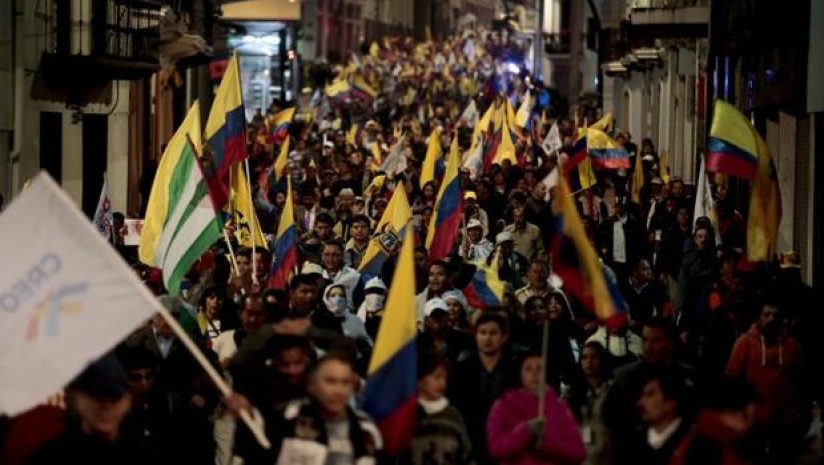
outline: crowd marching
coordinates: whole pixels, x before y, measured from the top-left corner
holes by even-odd
[[[139,248],[123,245],[121,216],[110,240],[234,390],[226,397],[215,388],[163,315],[157,315],[78,376],[60,397],[3,423],[3,464],[21,463],[354,464],[782,464],[807,463],[820,440],[821,298],[803,282],[797,254],[774,249],[780,209],[758,134],[742,146],[740,113],[717,102],[708,154],[696,186],[672,174],[654,141],[620,131],[611,115],[561,113],[554,94],[522,68],[524,48],[504,33],[473,28],[443,41],[390,38],[368,45],[324,76],[305,105],[277,101],[247,121],[241,102],[237,59],[231,59],[202,131],[196,104],[167,146],[154,175]],[[248,411],[272,446],[266,449],[237,416]]]

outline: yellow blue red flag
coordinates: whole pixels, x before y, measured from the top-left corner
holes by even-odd
[[[459,171],[461,164],[461,158],[458,153],[457,146],[457,133],[452,144],[453,149],[448,161],[445,175],[437,196],[426,239],[426,246],[429,252],[429,260],[439,260],[450,254],[459,232],[463,210],[463,196],[460,183],[461,179]]]
[[[214,201],[218,208],[224,207],[229,202],[230,186],[230,169],[232,165],[247,158],[246,139],[246,121],[241,92],[238,58],[235,53],[230,61],[216,93],[205,128],[204,133],[208,149],[207,178]]]
[[[707,171],[717,172],[740,177],[751,181],[750,199],[747,230],[747,256],[750,261],[768,261],[772,259],[775,252],[778,230],[782,213],[781,199],[776,170],[766,143],[747,118],[735,107],[721,100],[716,100],[708,147]]]
[[[605,270],[587,236],[576,207],[573,197],[570,193],[565,179],[561,178],[558,185],[558,195],[553,198],[554,228],[551,244],[553,271],[563,279],[564,289],[572,294],[588,309],[594,313],[597,319],[612,327],[619,327],[626,322],[626,304],[616,283]]]
[[[362,407],[375,421],[380,429],[384,444],[384,452],[390,456],[398,455],[409,447],[415,430],[417,405],[417,357],[416,342],[417,330],[414,286],[409,284],[415,282],[414,248],[414,236],[411,225],[407,225],[405,236],[386,302],[385,311],[375,344],[362,397]]]

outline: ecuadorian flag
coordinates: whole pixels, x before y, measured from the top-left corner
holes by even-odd
[[[721,100],[715,100],[712,123],[708,146],[707,172],[718,172],[743,178],[751,181],[755,177],[758,161],[758,144],[756,139],[760,137],[746,118],[735,107]]]
[[[435,180],[436,170],[436,166],[442,155],[441,141],[440,140],[442,130],[440,126],[433,128],[430,134],[426,153],[422,167],[419,184],[422,189],[428,182]]]
[[[284,171],[288,165],[290,149],[290,138],[286,137],[283,141],[280,148],[278,156],[273,164],[273,171],[276,179],[281,179],[283,175]]]
[[[288,135],[288,130],[296,111],[295,106],[281,111],[276,114],[270,119],[269,123],[271,139],[270,143],[277,144],[284,140]]]
[[[268,283],[269,288],[283,289],[287,287],[294,271],[298,265],[298,256],[297,247],[299,243],[297,230],[294,222],[291,177],[287,175],[287,192],[285,204],[280,217],[277,235],[273,248],[273,260],[270,271]]]
[[[230,167],[237,162],[244,160],[247,156],[246,145],[246,122],[241,92],[238,59],[236,53],[231,59],[216,93],[205,128],[204,133],[209,152],[208,180],[215,202],[219,208],[225,207],[229,199],[230,187]]]
[[[378,95],[378,91],[371,87],[362,76],[358,74],[353,78],[351,92],[352,97],[362,101],[367,105],[371,105],[374,100]]]
[[[587,145],[587,149],[593,168],[612,169],[630,169],[629,153],[621,145],[601,130],[592,128],[585,129]]]
[[[766,143],[747,118],[733,106],[721,100],[716,100],[709,142],[707,170],[741,177],[751,182],[750,199],[747,232],[747,256],[749,261],[768,261],[773,259],[782,211],[781,199],[776,170]]]
[[[415,430],[417,402],[417,363],[416,338],[417,333],[414,286],[415,279],[414,260],[414,234],[408,224],[398,261],[386,303],[386,310],[376,340],[363,393],[362,407],[375,420],[383,436],[384,450],[389,456],[396,456],[408,448]]]
[[[459,232],[463,210],[463,195],[461,191],[459,169],[461,162],[461,158],[458,152],[457,133],[453,139],[445,175],[437,196],[426,239],[426,246],[429,252],[429,260],[440,260],[447,256],[452,249]]]
[[[587,146],[586,132],[581,130],[577,139],[570,152],[568,160],[563,164],[562,169],[564,176],[573,192],[577,192],[591,187],[597,182],[591,165],[591,161],[588,155]]]
[[[496,307],[502,305],[503,297],[505,290],[505,283],[499,279],[497,268],[497,253],[490,266],[482,262],[473,263],[477,268],[470,281],[463,291],[469,305],[480,310],[491,307]]]
[[[348,96],[351,91],[351,86],[347,80],[340,78],[336,78],[333,82],[326,86],[325,91],[328,97],[335,100],[343,99]]]
[[[584,306],[594,312],[598,319],[611,327],[619,327],[626,322],[626,304],[614,280],[607,273],[588,239],[565,179],[560,178],[558,196],[553,199],[553,210],[555,214],[555,229],[551,243],[553,269],[563,280],[565,284],[564,288],[574,295]]]
[[[361,145],[364,124],[358,123],[353,123],[347,133],[346,138],[346,142],[351,145],[357,148]]]
[[[362,280],[367,280],[380,274],[383,266],[389,254],[396,246],[397,241],[403,241],[407,225],[412,217],[412,212],[403,182],[397,184],[385,211],[379,221],[372,239],[368,245],[358,270],[361,274]]]

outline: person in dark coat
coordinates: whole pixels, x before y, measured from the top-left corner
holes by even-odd
[[[684,414],[683,383],[678,374],[669,367],[660,367],[645,376],[642,391],[637,400],[637,405],[643,425],[636,430],[632,444],[633,452],[624,460],[618,459],[615,463],[636,463],[648,465],[668,465],[675,451],[692,426],[689,418]]]
[[[448,399],[459,410],[467,425],[469,436],[479,464],[494,464],[489,455],[486,439],[486,424],[490,409],[495,401],[504,394],[505,386],[505,372],[507,368],[508,354],[506,346],[509,336],[508,322],[504,315],[488,312],[481,315],[476,323],[476,351],[466,359],[457,363],[450,379]]]
[[[449,361],[443,356],[432,353],[422,353],[418,361],[418,404],[414,437],[407,454],[400,460],[400,464],[417,465],[427,464],[432,465],[471,465],[475,463],[471,443],[468,436],[466,425],[459,411],[451,405],[445,395],[449,365]]]
[[[627,302],[633,329],[639,332],[646,321],[656,316],[668,316],[667,312],[672,310],[666,290],[660,281],[654,280],[652,269],[647,259],[642,259],[634,264],[628,281],[620,285],[624,298]]]
[[[678,278],[678,290],[675,304],[676,310],[677,325],[683,340],[687,341],[688,347],[694,348],[697,343],[696,337],[700,322],[698,316],[700,298],[711,284],[716,280],[718,272],[714,234],[712,227],[698,222],[693,234],[693,249],[684,256]]]
[[[693,368],[676,359],[677,337],[675,328],[671,321],[659,318],[653,318],[646,323],[642,330],[644,349],[641,360],[624,366],[616,370],[614,381],[607,394],[603,407],[603,418],[605,426],[614,432],[613,450],[612,455],[615,463],[634,463],[636,459],[631,455],[635,452],[630,445],[634,444],[636,432],[642,427],[642,419],[636,405],[650,374],[664,368],[677,374],[684,388],[679,401],[681,413],[685,418],[690,418],[697,399],[697,378]]]
[[[642,223],[637,218],[627,213],[627,207],[623,200],[618,200],[616,204],[615,215],[603,221],[598,229],[596,242],[599,250],[607,265],[615,272],[617,283],[625,282],[628,278],[630,265],[646,255],[646,231]]]
[[[47,443],[29,458],[27,465],[50,465],[59,463],[74,464],[103,465],[114,464],[139,465],[160,463],[157,455],[145,447],[125,428],[125,421],[132,407],[133,398],[129,390],[129,380],[122,366],[112,354],[107,355],[93,363],[72,382],[68,389],[69,403],[71,409],[64,433]]]
[[[244,449],[236,451],[247,465],[276,464],[281,453],[287,452],[297,460],[305,460],[319,446],[327,451],[327,463],[375,463],[381,447],[381,438],[376,426],[365,414],[350,407],[349,402],[354,392],[357,377],[350,362],[339,355],[330,353],[317,361],[309,375],[307,386],[307,396],[290,401],[284,408],[278,409],[263,405],[257,406],[264,422],[265,434],[273,445],[268,451],[255,443]],[[228,401],[233,412],[241,408],[249,408],[248,403],[235,396]],[[243,429],[247,427],[238,425]]]
[[[673,453],[669,465],[748,465],[755,462],[756,457],[754,448],[753,437],[750,433],[754,425],[756,396],[752,387],[744,381],[726,378],[719,381],[710,388],[706,405],[700,410],[692,428],[684,437]]]
[[[677,280],[683,258],[689,248],[690,241],[692,236],[692,229],[690,221],[690,213],[686,207],[677,207],[677,211],[675,215],[675,222],[664,230],[656,265],[659,272],[674,281]],[[674,203],[675,199],[669,198],[666,203]]]

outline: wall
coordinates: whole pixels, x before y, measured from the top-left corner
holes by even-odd
[[[650,137],[659,152],[668,152],[671,173],[681,177],[688,182],[694,182],[697,165],[696,140],[697,117],[695,111],[696,80],[695,75],[697,57],[695,52],[689,49],[672,48],[667,50],[660,65],[644,70],[632,70],[627,76],[605,76],[603,89],[604,95],[604,112],[612,112],[616,119],[616,128],[630,133],[634,142],[640,145],[642,138]]]
[[[65,102],[35,100],[30,97],[40,60],[40,56],[45,46],[42,32],[43,24],[35,10],[37,2],[17,0],[17,7],[21,15],[18,19],[14,44],[16,51],[13,66],[14,74],[12,102],[8,102],[8,93],[0,93],[0,112],[6,113],[1,122],[11,112],[15,132],[11,163],[3,163],[1,192],[18,194],[26,181],[40,171],[40,113],[44,111],[61,113],[62,117],[62,177],[58,181],[77,204],[81,202],[83,190],[83,158],[82,123],[73,123],[72,118],[74,111],[66,108]],[[112,87],[112,101],[108,104],[88,105],[81,110],[85,113],[108,113],[107,158],[110,197],[114,209],[125,211],[127,199],[128,151],[129,122],[128,118],[129,82],[113,82]]]
[[[824,2],[817,0],[810,0],[809,46],[808,51],[807,86],[807,111],[811,113],[824,112],[824,88],[821,84],[820,78],[824,75],[824,27],[820,27],[824,19]]]

